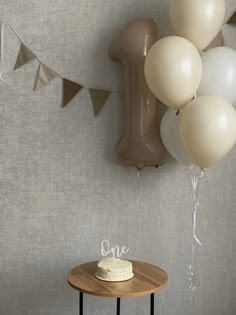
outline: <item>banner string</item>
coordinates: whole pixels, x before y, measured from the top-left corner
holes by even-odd
[[[93,87],[85,85],[84,85],[80,83],[74,82],[86,89],[91,89],[104,90],[112,92],[121,92],[121,89],[112,89],[104,87]],[[33,53],[35,57],[40,63],[45,65],[52,70],[53,70],[56,75],[62,79],[65,78],[62,75],[57,72],[52,68],[45,63],[33,52]],[[21,38],[20,36],[13,26],[7,21],[6,22],[10,28],[15,34],[21,43],[28,47],[25,43]],[[3,33],[3,30],[2,31]],[[2,39],[2,36],[1,37]]]
[[[78,83],[73,81],[75,83],[81,86],[86,89],[103,90],[118,93],[122,91],[122,89],[112,89],[105,87],[92,87]],[[0,80],[2,80],[2,73],[1,68],[3,56],[3,27],[4,21],[2,21],[1,24],[1,41],[0,46],[1,44],[0,53],[1,53],[0,60]],[[46,66],[53,71],[56,75],[62,79],[64,78],[64,77],[49,66],[40,59],[37,55],[33,53],[36,59],[42,64]],[[28,49],[28,47],[21,38],[20,36],[14,27],[7,21],[6,22],[10,28],[15,34],[21,43],[25,45]],[[221,32],[226,24],[230,22],[231,18],[236,14],[236,9],[234,9],[230,15],[225,20],[223,24],[219,33]]]

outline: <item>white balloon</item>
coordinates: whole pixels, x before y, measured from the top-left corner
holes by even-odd
[[[236,51],[230,48],[224,47],[217,47],[209,50],[204,54],[202,58],[203,66],[203,71],[201,83],[197,95],[200,96],[206,95],[213,96],[219,96],[225,98],[229,103],[234,104],[236,101]]]
[[[167,110],[162,119],[160,127],[160,132],[162,141],[165,147],[170,154],[179,162],[184,164],[188,164],[190,163],[188,158],[187,158],[183,148],[180,142],[180,139],[178,129],[178,122],[179,118],[176,114],[176,111],[172,110]]]
[[[190,40],[200,51],[206,48],[216,36],[222,26],[224,20],[225,14],[225,0],[171,0],[170,7],[170,17],[172,26],[176,34]]]

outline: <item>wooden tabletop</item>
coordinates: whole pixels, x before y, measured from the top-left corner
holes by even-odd
[[[97,279],[95,276],[97,261],[94,261],[80,265],[72,269],[68,274],[68,282],[73,288],[85,293],[92,295],[106,297],[131,297],[147,295],[158,291],[166,286],[168,280],[168,276],[166,272],[160,268],[154,265],[148,263],[136,261],[132,261],[133,267],[134,277],[130,280],[122,282],[108,282]]]

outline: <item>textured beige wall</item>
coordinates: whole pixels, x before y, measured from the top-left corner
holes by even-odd
[[[188,315],[193,313],[187,273],[191,255],[191,209],[192,203],[189,177],[184,169],[171,160],[160,169],[148,168],[141,172],[139,182],[137,169],[123,166],[117,159],[115,146],[121,131],[121,100],[118,94],[113,94],[100,116],[94,120],[88,90],[83,90],[64,111],[60,109],[61,93],[61,81],[57,79],[40,91],[32,92],[38,62],[31,63],[15,72],[9,72],[14,63],[20,45],[7,26],[5,30],[3,71],[8,72],[0,86],[0,296],[0,315],[78,315],[78,294],[66,284],[66,274],[69,269],[79,263],[99,258],[100,242],[107,237],[112,243],[125,244],[131,248],[128,258],[143,260],[158,264],[169,272],[169,286],[156,297],[156,315]],[[39,0],[0,0],[0,19],[8,20],[41,59],[67,78],[92,86],[115,88],[121,86],[121,68],[108,60],[107,47],[111,39],[130,18],[153,16],[160,26],[161,35],[170,34],[167,11],[168,1],[162,0]],[[197,275],[200,282],[200,289],[196,294],[196,315],[235,315],[236,311],[236,267],[235,263],[236,217],[235,170],[236,152],[236,147],[227,158],[207,172],[200,188],[201,207],[198,218],[198,234],[204,246],[197,250]],[[115,300],[85,296],[85,314],[115,314]],[[148,298],[122,300],[122,314],[134,314],[139,315],[148,313]],[[227,41],[235,48],[236,28],[226,26]],[[227,13],[236,5],[236,0],[228,1]]]

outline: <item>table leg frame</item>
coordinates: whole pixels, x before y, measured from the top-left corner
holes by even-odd
[[[150,296],[150,315],[154,315],[154,294],[153,292]]]
[[[79,315],[83,315],[83,292],[80,292],[79,301]],[[154,315],[154,294],[153,292],[150,296],[150,315]],[[117,298],[116,309],[116,315],[120,315],[120,298]]]
[[[79,315],[83,315],[83,292],[80,292],[79,303]]]
[[[117,302],[116,311],[116,315],[120,315],[120,298],[117,298]]]

